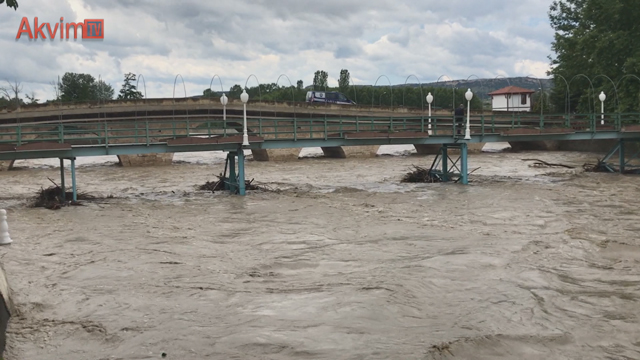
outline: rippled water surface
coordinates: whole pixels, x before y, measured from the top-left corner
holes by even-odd
[[[562,152],[509,153],[491,152],[470,155],[471,184],[402,184],[399,180],[414,165],[429,167],[434,157],[414,155],[410,147],[386,147],[374,159],[324,159],[318,149],[305,149],[303,159],[287,163],[247,161],[247,177],[275,191],[252,191],[245,197],[199,191],[195,187],[213,179],[224,169],[224,153],[176,154],[173,167],[120,168],[115,157],[78,159],[78,190],[106,198],[57,211],[30,208],[26,205],[37,190],[59,180],[58,160],[17,161],[15,171],[0,173],[0,208],[8,209],[12,244],[0,249],[19,312],[10,321],[8,359],[162,359],[170,359],[640,359],[640,229],[638,204],[640,176],[583,173],[581,165],[596,160],[597,154]],[[527,158],[571,165],[576,169],[531,167]]]

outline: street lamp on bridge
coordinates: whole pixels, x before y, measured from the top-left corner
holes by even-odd
[[[241,95],[240,97],[242,102],[243,102],[243,113],[244,117],[243,124],[243,141],[242,145],[244,146],[248,146],[249,144],[247,130],[247,122],[246,109],[246,105],[249,99],[249,95],[246,92],[246,88]]]
[[[471,139],[470,130],[470,102],[473,98],[473,94],[469,88],[465,94],[465,98],[466,98],[468,102],[467,111],[467,117],[465,135],[465,140],[469,140]]]
[[[428,134],[430,135],[432,134],[431,127],[431,104],[433,100],[433,95],[429,92],[427,96],[426,95],[426,100],[428,103],[429,112],[428,129]]]
[[[221,97],[220,98],[221,103],[223,107],[223,121],[226,121],[226,106],[228,102],[228,100],[227,96],[223,93]]]
[[[599,100],[601,101],[601,125],[604,125],[604,101],[606,100],[606,96],[604,92],[602,90],[599,96]]]

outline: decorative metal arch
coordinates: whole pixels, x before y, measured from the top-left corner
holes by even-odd
[[[224,88],[220,76],[216,74],[214,74],[211,79],[209,89],[211,94],[212,90],[212,86],[213,80],[217,77],[219,81],[221,87],[221,91],[222,95],[220,96],[225,96],[224,93]],[[208,114],[207,121],[210,121],[211,116],[210,115],[211,106],[210,108],[209,106],[207,114],[207,116]],[[210,104],[213,100],[213,97],[210,98]]]
[[[259,96],[259,116],[261,119],[262,115],[261,112],[262,108],[261,103],[262,103],[261,94],[261,85],[258,79],[254,74],[250,74],[246,79],[244,88],[245,90],[248,89],[247,86],[249,80],[252,76],[255,79],[258,84]]]
[[[411,74],[406,78],[403,89],[403,108],[405,105],[405,100],[404,93],[407,82],[410,77],[415,77],[420,87],[421,95],[421,111],[424,112],[424,97],[422,83],[416,75]]]
[[[389,79],[386,75],[380,75],[377,79],[373,86],[373,90],[380,78],[384,77],[388,80],[389,84],[389,87],[391,95],[391,107],[393,110],[393,94],[392,87],[391,83]],[[374,100],[374,93],[372,90],[372,106],[373,108]]]
[[[612,85],[614,90],[616,102],[614,107],[619,113],[620,109],[619,100],[617,88],[614,82],[607,76],[603,74],[602,74],[595,76],[593,80],[595,81],[595,79],[602,77],[607,79]],[[594,96],[598,97],[600,95],[598,94],[594,94]]]
[[[177,81],[178,76],[181,78],[183,86],[185,100],[187,98],[186,87],[183,77],[179,74],[177,74],[174,80],[173,95],[173,121],[175,121],[175,89]],[[188,107],[187,109],[187,121],[188,119]]]
[[[540,98],[541,103],[540,108],[541,106],[540,112],[541,116],[543,115],[544,103],[543,101],[545,92],[544,93],[544,88],[541,81],[538,77],[536,77],[531,74],[530,74],[525,77],[537,80],[541,91]]]
[[[570,91],[569,84],[565,78],[561,75],[557,74],[553,76],[556,77],[556,76],[560,78],[565,82],[567,90],[566,89],[565,96],[565,113],[568,115],[570,111]]]
[[[595,88],[594,90],[593,84],[590,78],[587,76],[583,74],[576,74],[569,82],[569,87],[574,80],[579,77],[583,77],[586,78],[590,85],[592,92],[592,96],[595,92]],[[589,109],[590,113],[592,111],[591,106],[591,102],[589,102]],[[595,96],[594,98],[594,109],[595,107]]]
[[[621,84],[623,80],[629,77],[632,77],[640,81],[640,77],[637,76],[632,74],[626,74],[620,78],[616,84],[616,87]]]
[[[291,89],[292,100],[294,113],[294,119],[296,119],[296,111],[295,98],[295,94],[293,88],[293,86],[289,78],[286,74],[280,74],[276,82],[276,86],[278,85],[280,78],[284,76],[288,81],[290,85]]]
[[[454,85],[452,83],[452,112],[455,108],[455,91],[456,89]],[[449,81],[453,82],[453,78],[452,80],[448,75],[445,75],[444,74],[440,76],[439,77],[436,81],[436,85],[444,75],[449,79]]]
[[[467,78],[467,82],[473,76],[475,76],[477,80],[479,80],[482,88],[483,87],[484,89],[484,84],[482,80],[476,75],[472,74]],[[477,96],[480,98],[481,106],[481,112],[483,115],[484,111],[484,105],[482,96]]]
[[[141,77],[143,81],[144,91],[144,97],[145,101],[144,102],[146,103],[147,96],[146,85],[146,80],[142,74],[138,74],[136,77],[136,91],[138,88],[140,79]],[[138,103],[137,98],[135,103],[136,105],[136,119],[137,121]],[[146,111],[145,109],[145,118],[147,117],[148,113],[147,109]]]

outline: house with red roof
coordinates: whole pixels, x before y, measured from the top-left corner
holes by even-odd
[[[532,110],[532,95],[536,91],[514,86],[507,86],[507,87],[494,91],[488,94],[491,98],[492,108],[493,111],[515,111],[528,112]]]

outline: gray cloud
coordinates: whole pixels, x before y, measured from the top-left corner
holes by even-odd
[[[208,87],[212,76],[218,73],[227,89],[236,83],[243,85],[250,74],[254,74],[263,82],[274,82],[283,72],[294,82],[299,79],[310,85],[316,69],[328,70],[331,81],[335,81],[341,69],[348,68],[356,83],[372,83],[383,73],[394,83],[402,83],[412,73],[423,81],[432,81],[445,74],[452,78],[466,78],[472,74],[483,77],[494,77],[500,74],[515,76],[535,73],[543,77],[553,35],[547,21],[548,1],[536,0],[522,2],[451,0],[447,1],[375,0],[326,0],[320,4],[291,0],[243,0],[220,2],[153,0],[70,0],[56,3],[43,0],[32,0],[20,5],[18,11],[0,10],[0,79],[17,78],[44,95],[52,95],[48,83],[68,71],[89,72],[97,78],[99,74],[118,91],[125,72],[143,73],[149,96],[171,96],[175,76],[179,73],[184,77],[189,94],[198,94]],[[105,40],[100,42],[74,41],[33,42],[23,39],[15,42],[15,35],[23,15],[32,22],[35,15],[43,21],[55,22],[63,15],[66,21],[81,21],[85,18],[105,18]]]

